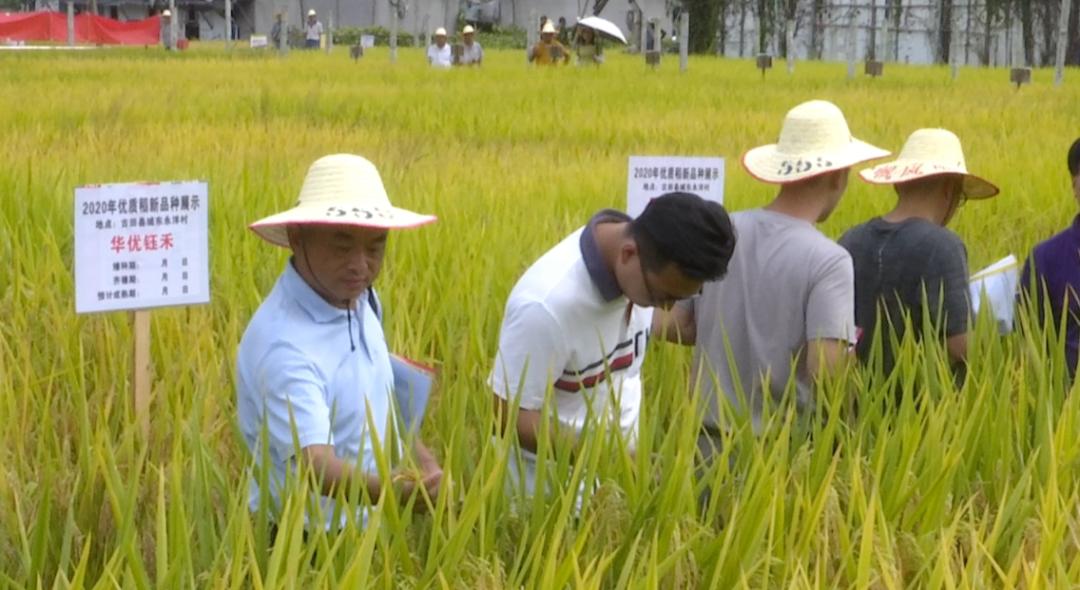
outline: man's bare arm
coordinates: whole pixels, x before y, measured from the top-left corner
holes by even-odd
[[[322,496],[334,496],[339,489],[350,493],[354,485],[365,488],[373,502],[377,502],[386,489],[396,490],[397,494],[404,500],[417,492],[420,486],[425,487],[433,500],[437,495],[443,472],[431,452],[417,440],[416,449],[422,472],[419,482],[406,477],[390,486],[386,486],[377,475],[362,472],[352,464],[336,456],[332,445],[310,445],[302,450],[303,461],[310,466],[318,479]]]

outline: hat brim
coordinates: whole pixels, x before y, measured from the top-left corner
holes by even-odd
[[[859,175],[862,180],[870,184],[883,185],[891,185],[944,174],[958,174],[963,176],[963,192],[966,198],[974,200],[990,198],[999,194],[1000,190],[996,185],[974,174],[951,167],[939,165],[931,165],[924,162],[909,160],[897,160],[860,171]]]
[[[780,152],[776,143],[751,149],[742,156],[741,163],[750,175],[760,181],[772,184],[785,184],[801,181],[834,171],[851,167],[864,162],[889,156],[891,152],[854,138],[841,148],[816,153],[800,154],[791,154]]]
[[[262,219],[251,224],[249,228],[266,241],[282,247],[289,247],[287,232],[287,225],[334,225],[383,229],[408,229],[436,222],[437,216],[425,215],[394,207],[368,209],[349,204],[326,203],[315,206],[311,205],[300,206]]]

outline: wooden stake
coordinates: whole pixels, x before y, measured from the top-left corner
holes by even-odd
[[[149,413],[151,386],[150,355],[151,331],[150,312],[146,310],[137,310],[132,312],[133,350],[132,376],[135,416],[144,439],[148,437],[150,428]]]
[[[689,19],[689,12],[685,9],[681,12],[678,25],[679,29],[680,72],[686,72],[688,69]]]

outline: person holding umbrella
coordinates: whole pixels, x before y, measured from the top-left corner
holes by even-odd
[[[603,49],[601,38],[603,37],[626,45],[626,40],[621,30],[612,22],[602,18],[593,16],[579,19],[576,27],[577,31],[574,44],[575,51],[577,55],[579,65],[598,65],[604,62]]]
[[[578,25],[574,43],[574,49],[577,56],[577,62],[579,66],[590,65],[598,65],[602,64],[604,60],[603,51],[603,46],[595,30],[589,27]]]

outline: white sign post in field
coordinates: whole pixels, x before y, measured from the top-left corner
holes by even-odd
[[[705,199],[722,204],[724,193],[724,158],[710,157],[642,156],[630,156],[629,161],[627,199],[627,214],[635,218],[642,212],[650,200],[669,192],[685,192],[695,194]]]
[[[133,383],[136,416],[145,435],[149,430],[150,358],[150,320],[148,308],[209,303],[208,208],[208,189],[206,182],[186,182],[110,184],[77,188],[74,194],[76,313],[87,313],[132,310],[134,341]]]

